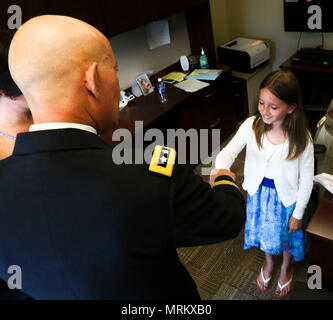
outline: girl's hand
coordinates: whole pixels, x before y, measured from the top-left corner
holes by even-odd
[[[212,169],[211,173],[210,174],[210,178],[209,182],[212,187],[214,183],[216,178],[219,176],[224,175],[230,176],[234,181],[236,181],[236,177],[234,173],[228,170],[224,169]]]
[[[289,233],[293,232],[297,232],[297,231],[301,230],[302,226],[302,219],[297,219],[292,216],[291,217],[289,221]]]

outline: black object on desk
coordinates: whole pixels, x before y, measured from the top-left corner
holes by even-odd
[[[294,63],[293,58],[297,55],[295,54],[280,65],[280,68],[284,69],[288,69],[292,71],[297,77],[300,83],[302,88],[303,98],[303,104],[316,105],[328,105],[332,99],[332,92],[333,70],[333,64],[324,66],[326,67],[302,63]]]
[[[327,67],[331,66],[333,63],[333,50],[327,50],[319,48],[302,48],[297,52],[295,56],[291,58],[292,63],[297,63],[301,64],[318,66]]]

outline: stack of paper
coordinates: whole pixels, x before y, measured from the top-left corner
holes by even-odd
[[[174,86],[188,92],[195,92],[201,89],[210,85],[208,83],[193,79],[188,79],[174,85]]]
[[[186,75],[185,73],[179,72],[172,72],[162,77],[163,80],[173,80],[179,82],[183,81],[185,79]]]
[[[188,77],[187,75],[187,79],[208,80],[214,80],[221,74],[223,70],[221,69],[195,69]]]
[[[333,175],[331,175],[326,173],[322,173],[318,175],[317,174],[314,178],[314,181],[319,183],[326,188],[329,192],[333,194]]]

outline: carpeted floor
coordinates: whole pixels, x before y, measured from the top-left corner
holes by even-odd
[[[264,262],[264,253],[257,248],[253,248],[249,250],[243,250],[244,229],[235,239],[222,243],[206,246],[190,248],[183,248],[178,250],[180,259],[197,284],[200,295],[203,300],[272,300],[279,299],[274,295],[277,284],[280,266],[282,261],[281,257],[276,256],[275,265],[276,265],[269,289],[265,293],[258,290],[256,284],[256,279],[261,267]],[[300,283],[305,287],[307,282],[307,273],[308,265],[306,259],[305,261],[294,263],[294,283]],[[243,180],[243,173],[245,154],[244,150],[238,157],[231,170],[237,174],[237,184],[241,187]],[[202,165],[195,169],[196,173],[202,175]],[[209,176],[203,176],[204,181],[208,181]],[[221,148],[230,141],[231,137],[221,146]],[[292,294],[286,299],[292,299]],[[244,198],[247,194],[243,191]]]
[[[259,249],[255,248],[246,251],[242,249],[243,245],[243,231],[239,236],[233,240],[213,245],[191,248],[183,248],[178,250],[180,258],[191,275],[197,284],[200,295],[203,300],[271,300],[276,298],[274,294],[278,279],[279,268],[281,264],[281,260],[278,256],[275,263],[276,267],[269,289],[265,292],[258,290],[256,286],[256,279],[264,260],[264,255]],[[307,274],[307,262],[303,261],[294,264],[294,278],[296,282],[306,284]]]

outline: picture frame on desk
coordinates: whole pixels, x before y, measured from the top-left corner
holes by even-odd
[[[136,78],[136,82],[137,82],[143,95],[146,96],[153,92],[154,91],[154,87],[153,87],[147,74],[142,74]]]

